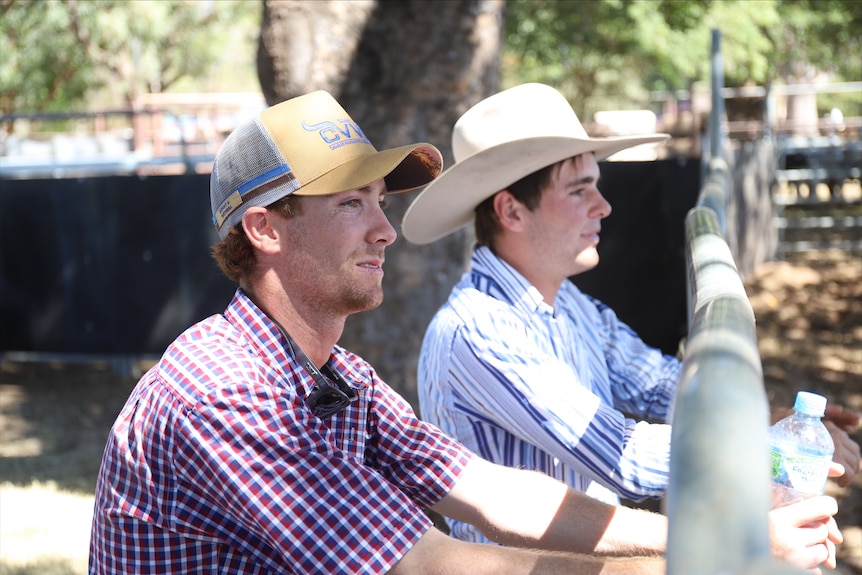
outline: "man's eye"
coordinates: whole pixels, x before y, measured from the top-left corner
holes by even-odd
[[[380,207],[384,210],[388,208],[390,206],[390,202],[386,196],[382,196],[379,202]]]

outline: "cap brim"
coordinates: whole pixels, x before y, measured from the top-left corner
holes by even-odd
[[[663,141],[668,138],[667,133],[654,135],[588,139],[557,137],[529,138],[502,144],[481,151],[453,165],[422,191],[409,206],[402,221],[402,233],[407,240],[415,244],[428,244],[463,227],[472,221],[475,209],[482,201],[520,179],[544,167],[581,154],[593,152],[598,162],[629,147]]]
[[[323,174],[311,182],[303,184],[294,194],[299,195],[328,195],[365,187],[380,179],[385,179],[387,186],[387,193],[407,192],[425,186],[442,172],[442,156],[438,149],[431,144],[420,143],[362,155],[346,162]]]

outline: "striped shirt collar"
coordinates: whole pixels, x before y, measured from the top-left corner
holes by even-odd
[[[526,314],[540,313],[554,316],[555,308],[559,310],[559,291],[553,306],[546,303],[538,289],[534,286],[517,270],[498,256],[488,246],[476,246],[471,261],[471,275],[476,288],[493,296],[511,305],[517,310]]]

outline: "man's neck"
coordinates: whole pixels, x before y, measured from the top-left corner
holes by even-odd
[[[564,279],[548,277],[540,263],[541,257],[514,249],[514,250],[507,249],[506,246],[499,246],[493,250],[495,255],[514,269],[539,291],[545,303],[552,306]]]
[[[285,293],[277,290],[269,290],[261,289],[257,286],[243,286],[243,291],[259,308],[282,327],[315,365],[319,368],[327,362],[334,347],[342,334],[346,318],[323,318],[316,312],[291,300]]]

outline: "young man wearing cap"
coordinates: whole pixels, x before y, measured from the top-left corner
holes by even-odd
[[[666,523],[660,515],[612,507],[585,496],[544,475],[490,464],[430,424],[417,420],[408,404],[377,377],[371,365],[337,345],[347,316],[379,305],[384,251],[397,235],[382,210],[386,194],[423,186],[439,174],[442,157],[432,145],[419,144],[378,152],[332,96],[316,91],[270,108],[229,136],[216,158],[211,179],[212,212],[221,241],[212,250],[221,269],[240,286],[225,312],[196,323],[177,338],[135,388],[110,432],[98,478],[90,552],[90,574],[139,573],[316,573],[662,573]],[[433,528],[425,508],[482,526],[484,533],[506,546],[465,544]],[[786,548],[808,566],[820,561],[816,545],[800,540]],[[814,509],[803,521],[827,521],[837,509]],[[811,532],[786,521],[775,525],[789,536]],[[840,538],[833,522],[816,540]],[[528,551],[513,546],[549,549],[556,552]],[[610,555],[651,557],[613,559]]]
[[[625,415],[665,421],[678,384],[681,362],[649,347],[606,306],[579,291],[567,278],[595,267],[602,220],[612,209],[599,190],[599,161],[628,147],[663,141],[666,135],[590,139],[563,95],[547,85],[524,84],[493,95],[466,111],[454,126],[452,141],[456,163],[422,191],[406,211],[402,226],[403,236],[413,243],[426,245],[474,221],[476,242],[470,267],[427,328],[419,360],[418,381],[421,415],[489,461],[542,472],[609,504],[619,505],[619,495],[635,500],[664,495],[669,482],[670,426],[633,420]],[[488,539],[472,525],[455,520],[451,532],[462,540],[484,542]],[[859,465],[858,446],[851,445],[848,459],[854,471]],[[845,443],[852,442],[843,430],[835,430]]]

